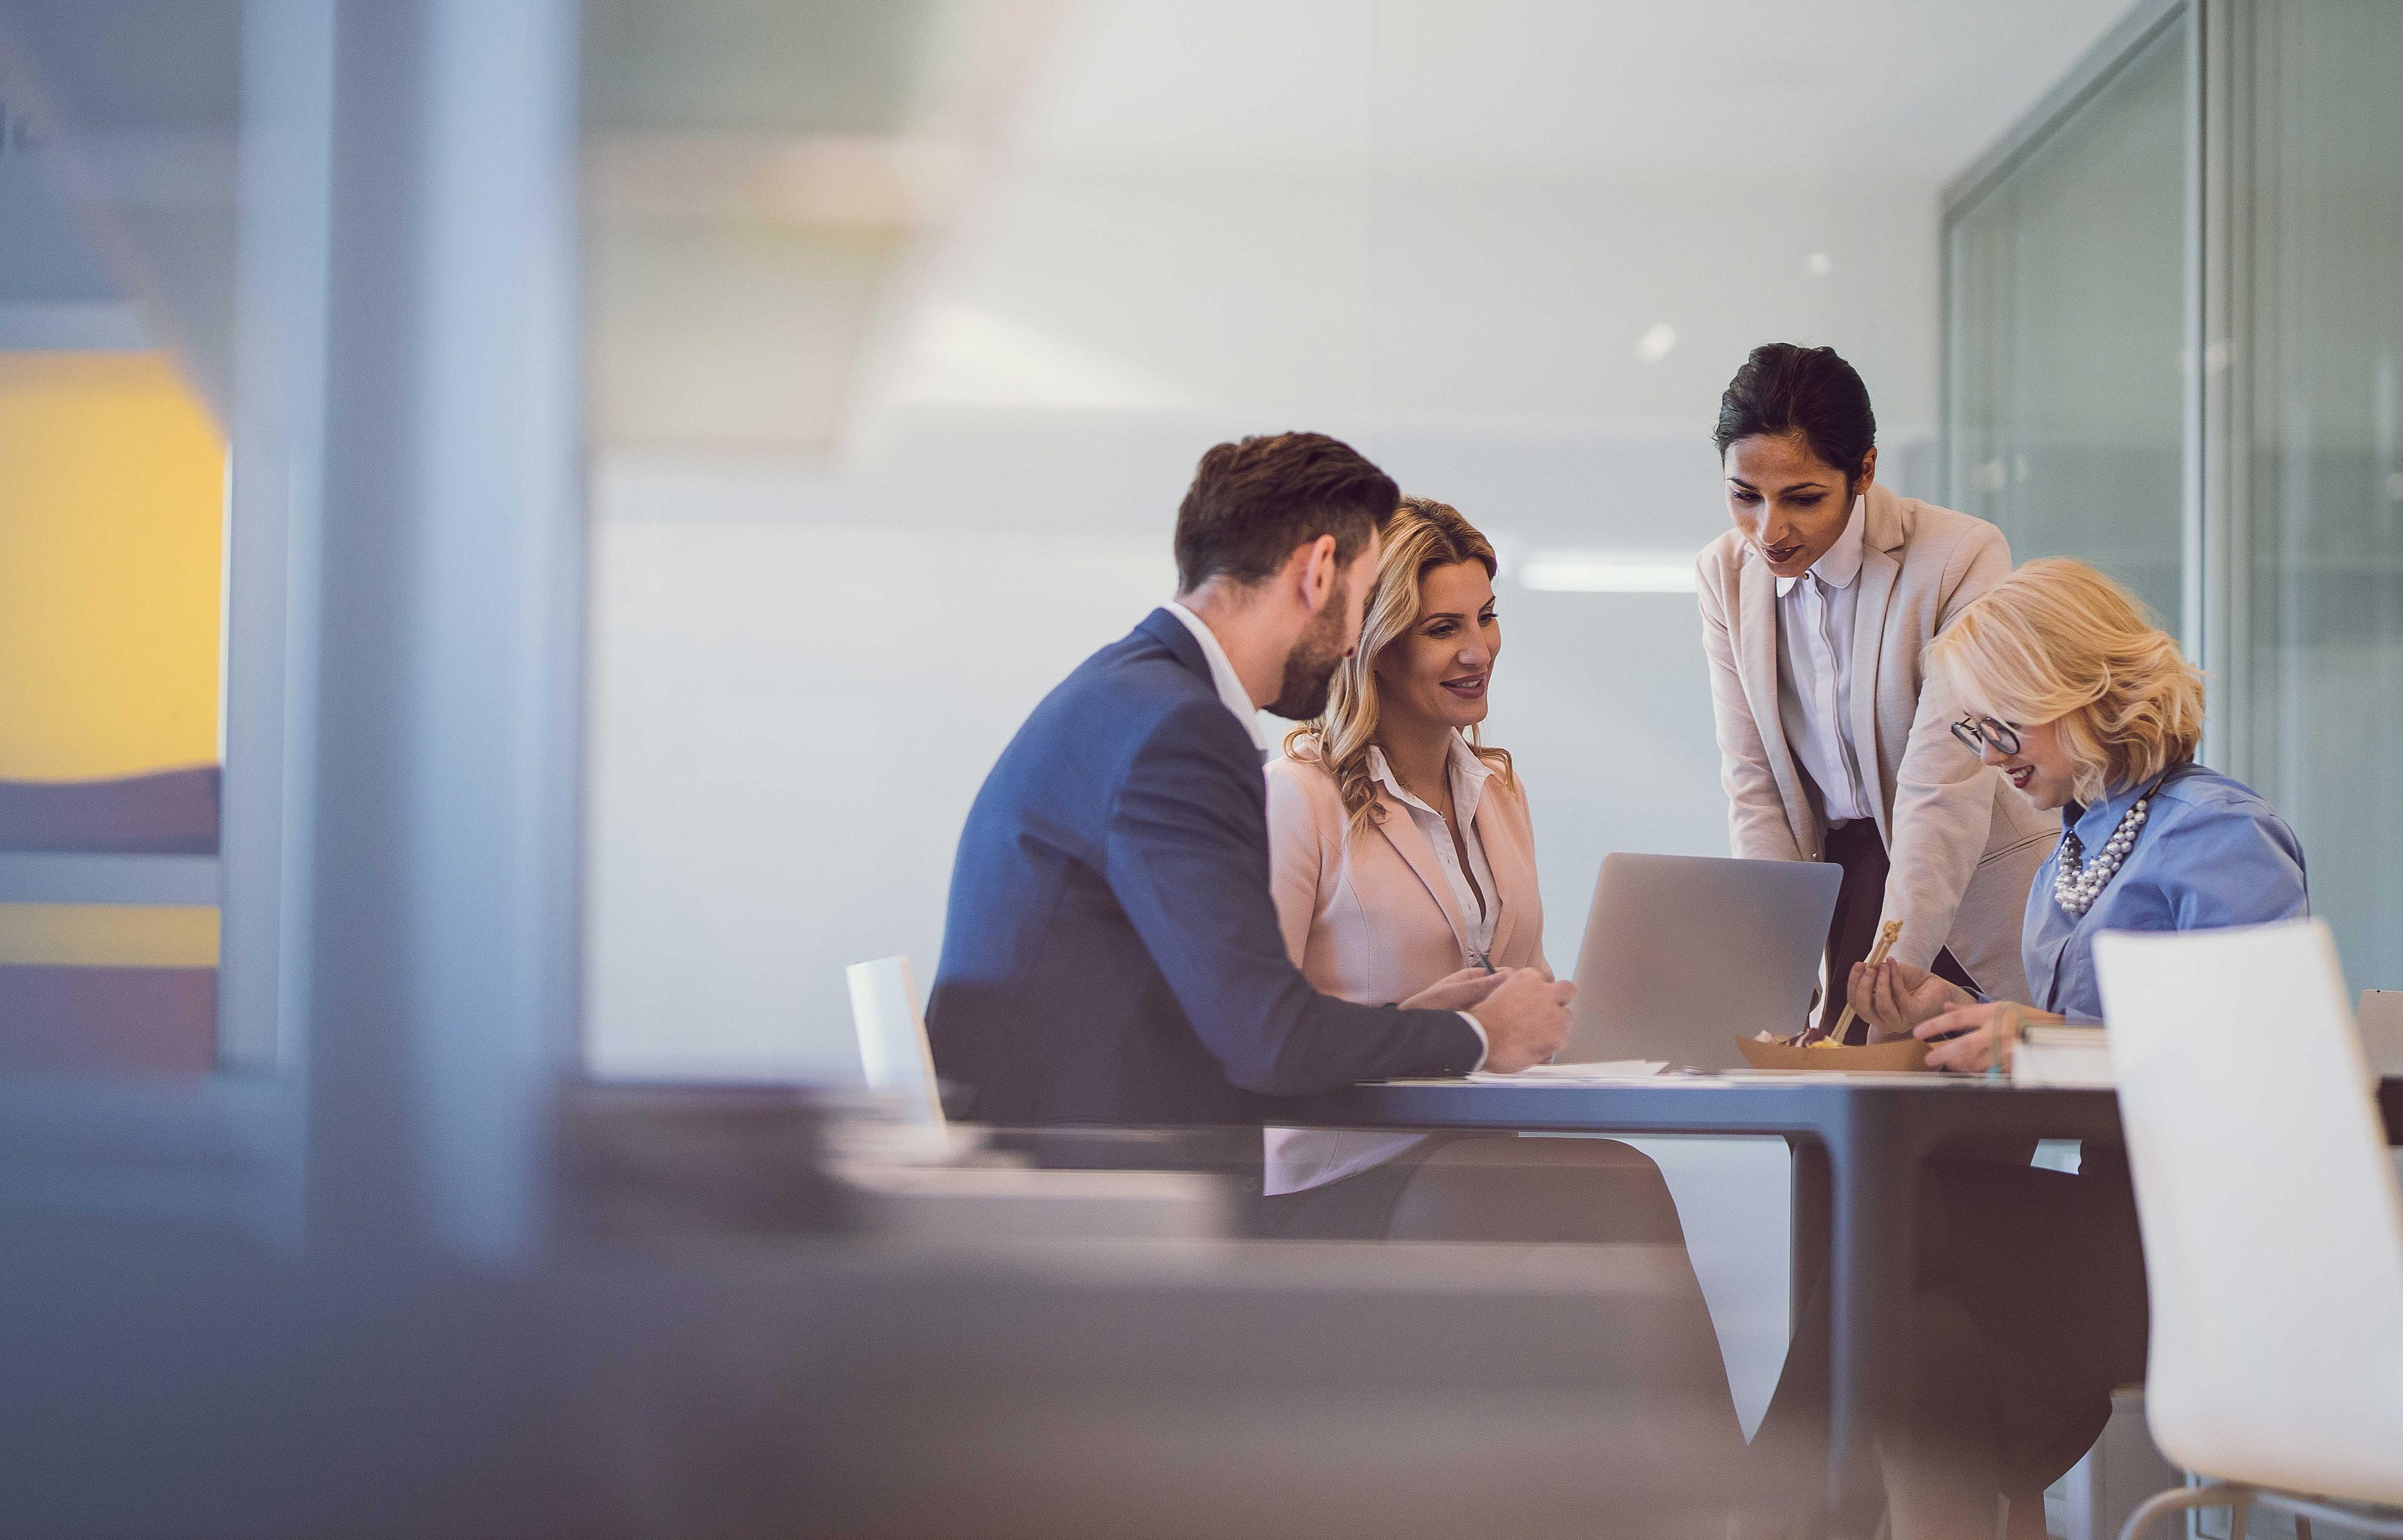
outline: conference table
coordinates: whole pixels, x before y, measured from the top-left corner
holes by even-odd
[[[1882,1505],[1870,1432],[1902,1405],[1907,1375],[1907,1333],[1894,1329],[1910,1307],[1917,1174],[1927,1157],[1948,1146],[2003,1141],[2122,1141],[2116,1094],[2108,1089],[2023,1088],[1970,1075],[1740,1073],[1618,1080],[1404,1080],[1366,1084],[1313,1101],[1306,1116],[1312,1125],[1392,1131],[1784,1136],[1794,1153],[1795,1288],[1827,1269],[1831,1288],[1827,1501],[1829,1526],[1837,1533],[1868,1533]],[[2390,1143],[2403,1143],[2403,1077],[2388,1077],[2378,1092]]]

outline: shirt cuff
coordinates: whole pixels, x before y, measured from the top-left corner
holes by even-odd
[[[1477,1060],[1468,1069],[1469,1074],[1482,1069],[1490,1051],[1490,1042],[1485,1030],[1474,1016],[1465,1010],[1457,1013],[1475,1034],[1480,1046]]]

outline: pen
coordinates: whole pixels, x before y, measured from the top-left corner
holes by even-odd
[[[1873,969],[1885,961],[1902,928],[1900,920],[1889,920],[1883,923],[1867,963]],[[1854,1020],[1854,1011],[1848,1001],[1827,1036],[1831,1040],[1841,1045],[1851,1022]],[[1829,979],[1829,987],[1835,987],[1837,980]]]
[[[1489,976],[1497,971],[1491,962],[1488,953],[1472,946],[1469,950],[1474,962]]]

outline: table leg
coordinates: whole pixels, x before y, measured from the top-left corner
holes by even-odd
[[[1873,1531],[1882,1506],[1882,1484],[1874,1443],[1878,1431],[1906,1405],[1918,1155],[1896,1124],[1900,1110],[1882,1096],[1850,1098],[1844,1120],[1828,1131],[1826,1145],[1832,1188],[1828,1493],[1834,1533],[1867,1536]]]
[[[1803,1328],[1812,1291],[1820,1284],[1828,1262],[1831,1197],[1827,1150],[1816,1137],[1791,1134],[1787,1139],[1792,1162],[1790,1186],[1790,1226],[1789,1335]]]

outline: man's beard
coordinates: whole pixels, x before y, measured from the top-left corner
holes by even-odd
[[[1282,675],[1279,696],[1265,708],[1273,715],[1289,720],[1307,721],[1317,718],[1327,708],[1333,675],[1347,653],[1341,636],[1348,598],[1348,583],[1333,594],[1289,653]]]

